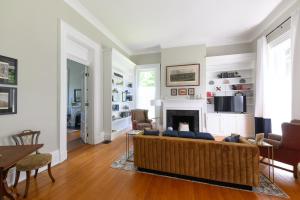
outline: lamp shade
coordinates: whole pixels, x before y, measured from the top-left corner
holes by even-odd
[[[155,99],[157,100],[151,100],[150,104],[151,102],[151,106],[161,106],[161,102],[162,103],[160,99]]]

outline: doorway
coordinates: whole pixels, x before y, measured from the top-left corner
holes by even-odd
[[[74,61],[70,59],[67,59],[68,81],[67,102],[67,148],[68,152],[76,149],[87,143],[87,139],[88,135],[87,130],[88,129],[87,124],[87,117],[86,119],[87,113],[88,97],[87,93],[88,89],[87,87],[88,77],[88,67],[78,62]]]

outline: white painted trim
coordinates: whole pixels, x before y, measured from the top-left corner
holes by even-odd
[[[67,159],[67,139],[66,141],[67,127],[66,117],[67,115],[67,58],[77,58],[76,60],[82,61],[89,66],[90,70],[90,76],[88,86],[90,92],[89,97],[90,105],[88,111],[88,127],[93,131],[89,131],[88,143],[93,144],[99,143],[103,141],[103,116],[101,115],[102,105],[103,89],[103,85],[101,82],[101,75],[103,75],[103,69],[100,63],[100,57],[102,57],[101,51],[101,47],[96,43],[63,21],[61,19],[60,24],[61,31],[60,44],[60,63],[58,71],[60,72],[60,80],[58,85],[60,93],[59,100],[59,120],[60,146],[59,144],[60,152],[60,161]],[[76,50],[74,48],[79,45],[82,49]],[[77,45],[70,45],[73,41]]]
[[[57,165],[61,163],[62,161],[60,159],[60,154],[59,150],[54,150],[56,151],[50,152],[52,155],[52,160],[51,165],[52,167]],[[10,186],[14,183],[15,177],[15,168],[13,168],[9,170],[8,177],[7,176],[8,185]],[[19,182],[20,182],[26,179],[25,173],[22,173],[22,171],[20,175]],[[47,166],[45,166],[39,169],[39,173],[43,172],[43,171],[47,170]],[[35,171],[32,171],[32,176],[34,172]],[[53,175],[55,179],[55,174],[53,174]],[[50,179],[49,177],[49,181],[51,181]]]
[[[128,54],[130,55],[132,54],[131,50],[124,45],[106,26],[101,22],[77,0],[64,0],[64,2],[70,6],[90,23],[107,37],[120,47],[123,50]]]
[[[271,25],[282,17],[289,9],[293,9],[293,11],[291,13],[298,9],[299,9],[299,1],[297,0],[292,0],[288,1],[282,1],[282,3],[278,6],[278,10],[275,8],[269,16],[255,28],[253,32],[250,36],[250,41],[252,42],[258,38],[261,35],[268,29],[270,29]]]

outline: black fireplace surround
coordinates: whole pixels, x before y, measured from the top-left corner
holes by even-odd
[[[189,127],[190,131],[197,132],[199,131],[199,111],[197,110],[167,110],[166,118],[167,116],[166,122],[167,128],[170,127],[174,128],[172,129],[178,131],[180,121],[181,122],[185,122],[189,124]]]

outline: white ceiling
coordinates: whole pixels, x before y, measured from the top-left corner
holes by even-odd
[[[133,53],[156,51],[162,48],[196,44],[219,45],[246,42],[251,40],[256,27],[280,4],[282,0],[89,0],[88,0],[79,0],[80,3],[100,22],[123,44]]]

